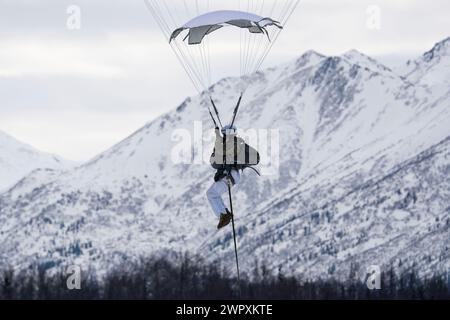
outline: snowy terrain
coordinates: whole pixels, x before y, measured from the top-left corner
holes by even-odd
[[[294,61],[241,79],[227,78],[214,85],[210,91],[223,115],[229,115],[244,84],[249,83],[237,122],[238,128],[279,129],[280,159],[278,173],[259,178],[250,170],[244,172],[242,182],[233,192],[239,246],[242,268],[248,271],[257,263],[265,263],[271,271],[294,272],[308,278],[333,276],[345,279],[370,265],[405,268],[415,267],[424,277],[450,269],[450,130],[450,37],[402,69],[394,71],[356,50],[330,58],[310,50]],[[213,171],[208,165],[197,161],[202,153],[207,159],[211,148],[193,148],[194,164],[175,164],[172,160],[173,149],[177,144],[176,130],[203,131],[205,138],[212,135],[207,93],[187,99],[173,111],[155,120],[92,160],[70,171],[36,170],[0,196],[0,265],[12,265],[22,270],[36,261],[50,268],[75,263],[87,268],[105,271],[126,260],[154,253],[191,251],[234,268],[231,228],[217,232],[215,219],[204,195],[212,181]],[[193,121],[201,121],[203,125],[200,130]],[[268,160],[267,153],[262,152],[263,161]]]
[[[10,187],[32,171],[39,168],[47,168],[59,170],[67,169],[73,166],[75,164],[65,160],[58,156],[39,151],[28,145],[17,140],[4,132],[0,131],[0,192],[5,190]]]

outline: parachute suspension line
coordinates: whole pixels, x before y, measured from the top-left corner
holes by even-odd
[[[240,73],[241,77],[247,74],[251,74],[260,70],[261,66],[270,52],[279,35],[282,30],[277,28],[275,31],[266,34],[269,39],[268,42],[266,37],[262,37],[261,34],[252,34],[248,32],[244,32],[244,42],[241,37],[240,46],[241,51],[240,62],[241,68]],[[292,0],[284,1],[283,5],[278,5],[278,0],[270,1],[273,3],[266,3],[265,0],[256,1],[256,6],[254,0],[247,0],[247,11],[256,13],[262,16],[276,17],[283,27],[284,27],[301,0]],[[251,83],[245,82],[243,90],[245,92],[250,84]],[[270,13],[264,12],[266,6],[270,7]],[[274,15],[275,11],[277,11],[278,15]],[[241,9],[240,4],[238,9]]]
[[[244,29],[243,31],[241,28],[241,33],[240,54],[240,69],[241,77],[244,73],[244,58],[245,54],[246,38],[247,34]],[[243,10],[240,5],[239,10]],[[248,8],[247,6],[247,10],[248,12]]]
[[[261,16],[262,15],[265,4],[265,0],[261,1],[260,0],[261,4],[260,8],[257,12],[257,14]]]
[[[259,70],[261,66],[274,44],[278,38],[281,30],[278,30],[278,31],[275,36],[275,38],[271,42],[268,48],[264,53],[264,54],[259,60],[257,64],[256,70]],[[293,4],[287,12],[286,16],[283,20],[282,26],[285,27],[290,18],[295,10],[298,6],[300,2],[300,0],[293,0]]]
[[[211,85],[211,75],[209,65],[208,47],[208,39],[206,39],[203,49],[205,61],[206,74],[207,76],[206,81],[207,87],[210,83]]]
[[[186,64],[187,66],[191,71],[192,76],[190,76],[191,81],[197,89],[198,92],[201,93],[201,88],[204,87],[202,80],[199,76],[200,72],[196,62],[194,58],[193,57],[191,52],[187,51],[187,55],[180,47],[180,46],[181,45],[176,42],[172,42],[175,44],[171,44],[172,49],[176,52],[181,56],[181,60],[183,65]],[[182,62],[184,61],[185,63]]]
[[[254,56],[258,57],[262,56],[261,52],[262,53],[266,50],[268,45],[270,45],[270,40],[268,43],[266,38],[265,40],[263,36],[258,38],[260,39],[258,48]],[[277,2],[278,1],[273,1],[270,12],[268,16],[271,17],[274,15],[275,10]],[[250,69],[252,73],[257,71],[256,67],[258,59],[254,59],[254,60]],[[263,6],[261,9],[260,15],[262,15],[264,8]],[[261,44],[262,46],[262,51],[260,50]],[[263,0],[263,4],[264,6],[264,2]]]
[[[211,84],[211,75],[208,55],[207,52],[209,49],[209,38],[205,38],[203,42],[193,47],[187,44],[182,44],[189,57],[189,59],[186,58],[186,62],[191,64],[193,68],[194,72],[193,72],[201,88],[206,91],[210,82]],[[196,0],[196,7],[197,15],[200,14],[200,9],[198,4],[198,0]],[[200,58],[196,59],[194,56],[196,50],[196,55]],[[179,46],[180,46],[179,42],[173,41]],[[179,52],[183,53],[183,50],[179,48]],[[196,64],[198,59],[200,64]],[[209,7],[209,0],[208,1],[208,9]],[[194,47],[198,46],[198,48]],[[186,56],[186,54],[183,55]]]
[[[265,53],[276,40],[271,38],[276,38],[273,36],[281,32],[281,29],[277,29],[273,34],[272,36],[266,35],[269,37],[269,41],[265,41],[261,52],[258,51],[258,53],[257,57],[261,58],[265,56],[266,55]],[[284,19],[284,14],[286,11],[286,9],[290,3],[290,1],[286,1],[283,6],[282,9],[277,17],[278,21],[283,21]],[[255,59],[255,60],[252,64],[251,72],[255,72],[259,70],[258,66],[260,63],[260,59]],[[276,8],[277,8],[277,1],[274,1],[269,16],[273,16]],[[284,23],[281,24],[284,25]],[[261,63],[262,65],[262,60]]]
[[[245,35],[244,57],[244,65],[243,70],[244,76],[247,72],[247,66],[249,58],[249,54],[251,38],[251,34],[248,32],[246,32]],[[252,12],[253,3],[252,0],[247,0],[247,7],[246,11],[248,12]]]
[[[276,40],[273,35],[277,35],[282,30],[277,29],[271,37],[268,33],[267,35],[270,41],[265,40],[261,37],[257,38],[259,39],[258,44],[256,50],[252,50],[251,56],[260,57],[266,57],[268,52],[273,44]],[[248,68],[247,73],[253,73],[259,70],[259,67],[265,59],[255,59],[251,61],[251,65]],[[292,3],[291,1],[286,1],[278,17],[277,15],[278,21],[283,21],[288,8],[289,8]],[[274,16],[274,12],[277,7],[277,1],[273,1],[270,12],[269,16]],[[262,15],[262,9],[261,12]],[[281,24],[284,25],[284,23]]]
[[[248,73],[251,71],[250,67],[252,62],[253,52],[255,46],[256,38],[257,38],[256,35],[250,34],[250,47],[248,52],[247,53],[248,58],[247,61],[247,67],[246,73]],[[259,39],[260,41],[262,37],[258,37]]]
[[[186,0],[183,0],[184,5],[185,9],[188,13],[188,16],[193,16],[193,15],[190,10],[188,4],[187,6]],[[196,10],[193,10],[197,13],[199,12],[198,7],[198,0],[196,2]],[[191,54],[189,58],[192,60],[192,63],[195,63],[195,60],[193,56]],[[202,79],[198,79],[198,81],[202,82]],[[187,48],[187,51],[189,51],[189,48]],[[197,73],[201,75],[201,73],[199,72]],[[199,86],[203,86],[202,84]],[[181,48],[180,51],[182,51]],[[190,62],[189,59],[188,62]],[[199,71],[198,69],[197,71]],[[203,62],[203,59],[202,60]]]
[[[173,49],[175,44],[176,48],[184,60],[187,65],[189,66],[192,71],[192,73],[197,82],[197,86],[201,88],[205,88],[205,85],[201,75],[201,70],[197,63],[195,58],[194,58],[193,54],[189,48],[188,47],[185,51],[180,48],[181,44],[180,44],[176,41],[171,42],[171,46]]]
[[[257,57],[260,52],[261,46],[264,42],[265,38],[264,40],[263,37],[258,37],[256,50],[255,48],[254,53],[252,56]],[[260,8],[257,13],[257,14],[261,16],[262,16],[264,10],[265,4],[265,0],[261,1],[260,0],[261,4]],[[254,65],[256,64],[254,60],[256,60],[255,58],[252,62],[250,69],[252,71],[254,71]],[[271,12],[269,16],[272,16],[273,12]]]
[[[158,7],[154,0],[146,0],[145,3],[147,8],[153,16],[158,25],[161,30],[167,41],[169,41],[170,30],[167,24],[164,20],[160,15],[157,10]],[[188,76],[193,84],[195,89],[200,93],[200,90],[196,82],[194,77],[194,73],[190,65],[185,65],[183,62],[182,57],[178,51],[171,45],[171,48]]]
[[[245,50],[244,65],[244,74],[246,74],[247,68],[248,59],[248,55],[251,38],[249,33],[246,33],[247,37],[246,38],[246,45],[244,49]],[[248,0],[247,5],[247,12],[252,12],[252,1],[250,0]]]
[[[204,87],[206,91],[208,87],[211,82],[211,70],[210,65],[209,44],[209,37],[205,37],[204,40],[201,45],[202,51],[202,61],[204,62],[205,70],[205,74],[204,72],[205,78],[205,83]],[[206,0],[208,1],[205,1],[205,6],[206,12],[209,12],[210,2],[210,0]],[[200,12],[197,13],[200,14]]]
[[[262,41],[263,37],[257,37],[257,35],[255,35],[251,34],[251,38],[252,42],[250,50],[248,54],[249,55],[249,59],[247,68],[248,68],[246,72],[249,73],[252,71],[251,68],[253,61],[252,57],[254,57],[256,43],[260,41]],[[255,12],[259,13],[259,10],[257,10],[258,6],[258,3],[253,3],[252,11],[250,12]]]
[[[242,37],[243,39],[242,34],[243,30],[241,29],[239,30],[240,34],[240,52],[239,50],[240,56],[240,75],[242,78],[243,73],[242,66]]]
[[[188,74],[191,81],[196,88],[199,93],[201,93],[202,83],[198,76],[198,71],[195,70],[196,66],[196,63],[195,65],[187,58],[185,53],[180,49],[178,44],[174,44],[176,45],[170,45],[173,50],[173,51],[180,55],[182,58],[180,58],[182,65],[186,64],[188,69],[191,70],[191,75],[189,72]],[[182,62],[184,61],[185,63]]]
[[[242,48],[243,38],[243,31],[240,27],[239,31],[240,33],[240,52],[239,50],[240,58],[240,77],[244,76],[243,75],[243,70],[242,66],[243,62]],[[241,11],[241,3],[242,2],[238,1],[239,7],[239,11]]]
[[[249,74],[253,73],[252,66],[254,65],[257,55],[254,55],[259,52],[259,48],[260,48],[263,42],[264,44],[267,40],[259,34],[252,34],[245,31],[246,39],[244,50],[244,58],[243,69],[241,73],[241,77]],[[262,15],[264,8],[265,0],[260,0],[255,2],[251,0],[247,0],[247,11],[252,12],[256,14]],[[246,91],[250,84],[248,81],[243,81],[243,92]],[[272,14],[268,15],[272,17]],[[277,1],[275,0],[274,3]]]
[[[191,13],[189,8],[186,2],[186,0],[183,0],[184,7],[185,9],[189,14],[190,17],[191,15]]]
[[[190,79],[197,92],[200,93],[204,90],[206,90],[208,81],[204,77],[205,72],[201,72],[202,68],[197,63],[196,59],[194,58],[192,50],[190,50],[189,46],[183,44],[185,50],[181,49],[181,44],[177,41],[172,41],[170,45],[180,63]],[[177,26],[175,19],[164,1],[163,3],[164,8],[159,5],[157,0],[145,0],[147,7],[154,17],[168,42],[173,28],[169,27],[168,23],[162,16],[163,12],[167,12],[168,16],[174,25]],[[207,59],[202,59],[203,61]]]
[[[210,84],[215,80],[212,76],[212,50],[210,37],[207,35],[199,45],[190,45],[182,39],[172,39],[170,43],[171,47],[194,86],[197,92],[207,91]],[[266,34],[270,41],[262,34],[248,32],[251,30],[239,29],[239,60],[241,77],[258,71],[268,55],[279,36],[281,30],[276,28],[268,28]],[[145,0],[146,5],[168,41],[175,29],[180,27],[180,23],[187,19],[178,19],[182,16],[200,15],[205,12],[210,12],[211,6],[215,6],[211,0],[179,0],[179,5],[176,9],[169,10],[171,1]],[[255,13],[263,17],[273,17],[284,26],[301,0],[237,0],[231,1],[227,0],[225,7],[239,7],[239,10]],[[247,80],[241,90],[245,92],[249,84]],[[268,15],[267,9],[271,9]]]
[[[177,24],[176,20],[173,15],[171,10],[168,7],[165,1],[162,1],[163,6],[164,4],[165,9],[168,14],[168,15],[172,22],[173,26],[176,26]],[[169,34],[170,36],[171,29],[173,28],[169,28]]]
[[[208,42],[209,38],[208,37],[202,46],[204,62],[205,66],[206,82],[205,84],[208,86],[211,82],[211,77],[209,65],[208,46]]]
[[[230,209],[232,217],[232,226],[234,243],[235,255],[237,273],[237,277],[238,295],[239,299],[241,299],[241,289],[240,274],[238,258],[238,254],[236,236],[234,219],[234,215],[232,203],[231,184],[231,182],[229,178],[228,180],[228,191],[229,195]]]
[[[211,84],[212,80],[211,82],[211,60],[210,43],[210,39],[208,36],[206,40],[207,50],[207,55],[208,71],[209,77],[208,84]],[[207,12],[211,11],[210,10],[210,0],[208,0],[207,3]]]
[[[208,39],[204,39],[200,44],[196,45],[198,53],[199,58],[200,56],[201,68],[202,72],[199,72],[199,77],[200,77],[202,81],[202,85],[206,91],[206,89],[210,79],[208,68],[207,66],[208,62],[205,49],[207,45],[206,43]],[[196,16],[200,15],[200,9],[199,5],[198,0],[196,0]],[[190,48],[189,45],[188,45],[187,49],[189,52]],[[191,49],[195,50],[195,47]]]
[[[188,47],[186,51],[188,53],[190,60],[186,59],[185,60],[193,66],[194,74],[199,82],[201,87],[206,88],[205,84],[200,67],[197,65],[196,60],[193,56],[191,51],[190,51]],[[173,23],[173,29],[179,26],[177,24],[177,19],[174,18],[171,11],[167,6],[166,2],[162,0],[162,2],[168,13]],[[180,49],[178,41],[172,41],[176,44],[178,49],[183,56],[186,57],[186,55],[182,52],[184,51]],[[198,0],[196,0],[196,4],[197,12],[199,12],[198,7]],[[177,16],[178,18],[178,22],[182,20]],[[176,9],[175,12],[177,12]]]
[[[202,43],[197,45],[198,53],[200,57],[202,70],[204,70],[199,74],[204,76],[202,76],[204,84],[208,83],[208,79],[207,81],[208,75],[206,63],[206,58],[204,52],[204,44],[202,41]]]
[[[147,8],[153,16],[158,25],[165,37],[167,42],[169,41],[170,33],[170,29],[167,23],[163,18],[159,12],[163,12],[155,0],[146,0],[145,3]],[[171,43],[171,48],[188,76],[197,92],[201,94],[201,90],[197,82],[195,75],[195,71],[192,65],[189,60],[185,58],[183,53],[180,49],[176,43],[177,47],[174,47]],[[183,57],[187,63],[183,63]]]
[[[252,39],[253,41],[255,37],[251,33],[247,32],[247,39],[248,39],[247,43],[245,59],[244,70],[244,74],[247,74],[248,72],[248,66],[250,59],[250,54]],[[254,2],[253,0],[249,0],[248,4],[249,4],[247,11],[249,12],[253,12],[254,10]]]
[[[243,60],[244,58],[243,67],[243,74],[245,75],[246,73],[248,57],[249,46],[250,40],[250,34],[247,32],[245,32],[244,35],[244,45]]]
[[[243,71],[245,74],[245,70],[246,56],[247,50],[248,34],[246,31],[244,34],[243,57]],[[250,11],[250,0],[247,0],[246,3],[246,7],[245,11],[248,12]]]

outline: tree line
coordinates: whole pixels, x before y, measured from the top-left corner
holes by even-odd
[[[145,258],[133,263],[128,262],[116,268],[100,279],[94,272],[81,272],[80,289],[68,289],[68,275],[64,272],[57,272],[42,265],[36,265],[25,271],[16,272],[11,267],[0,272],[0,299],[234,299],[238,298],[237,279],[222,266],[208,263],[197,258],[185,254],[175,259],[156,257]],[[263,266],[256,265],[251,275],[243,276],[240,283],[242,299],[450,299],[450,282],[446,275],[438,275],[425,279],[420,279],[414,270],[397,274],[393,268],[381,274],[381,290],[370,290],[363,281],[350,281],[342,282],[331,278],[303,282],[301,278],[281,274],[273,275]]]

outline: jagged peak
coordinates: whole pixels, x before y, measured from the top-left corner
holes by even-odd
[[[355,64],[371,69],[375,69],[378,71],[382,70],[385,71],[390,71],[392,70],[375,59],[355,49],[351,49],[343,54],[342,57],[348,61]]]
[[[315,59],[320,60],[326,58],[326,56],[316,51],[312,50],[307,50],[309,51],[304,52],[300,57],[295,60],[296,64],[301,64],[303,65],[308,63]]]
[[[443,40],[435,44],[432,49],[428,51],[423,54],[423,60],[427,62],[429,62],[435,58],[436,56],[449,55],[450,55],[450,37],[448,37]]]
[[[347,51],[343,54],[341,55],[344,57],[360,57],[376,62],[376,60],[375,60],[369,56],[355,49],[352,49]]]
[[[300,56],[291,62],[290,62],[286,65],[291,66],[292,66],[297,70],[316,64],[327,58],[328,57],[316,51],[312,50],[307,50],[309,51],[306,51]]]
[[[324,58],[326,57],[325,55],[318,52],[314,50],[307,50],[301,55],[299,59],[304,59],[314,57]]]
[[[430,68],[439,64],[441,58],[450,56],[450,37],[448,37],[436,43],[433,48],[414,60],[408,60],[405,65],[404,70],[400,70],[405,78],[412,79],[413,83],[419,81]],[[445,67],[443,70],[445,71]]]

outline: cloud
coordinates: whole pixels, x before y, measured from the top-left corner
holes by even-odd
[[[148,117],[155,116],[150,112],[130,112],[125,119],[114,114],[91,112],[88,117],[83,110],[77,109],[59,109],[52,112],[41,114],[40,110],[28,111],[27,114],[21,113],[11,114],[0,119],[0,125],[4,131],[23,141],[28,142],[32,141],[32,145],[38,149],[52,153],[56,150],[66,158],[72,160],[79,161],[83,161],[93,157],[100,152],[105,150],[125,137],[131,134],[138,128],[144,125]]]
[[[186,96],[196,94],[194,89],[157,27],[142,1],[116,0],[76,0],[0,0],[0,128],[37,147],[77,160],[87,159],[110,146],[155,117],[177,106]],[[307,50],[313,49],[328,55],[337,55],[354,48],[365,53],[398,63],[418,55],[431,48],[435,42],[449,36],[450,22],[448,15],[450,4],[449,0],[437,0],[426,3],[420,0],[376,1],[362,0],[324,1],[303,0],[286,28],[282,33],[267,60],[265,66],[275,65],[295,58]],[[214,55],[216,65],[213,80],[229,74],[232,54],[230,46],[220,46]],[[75,3],[81,10],[81,30],[67,29],[67,8]],[[380,29],[374,30],[367,28],[367,7],[374,4],[379,6],[381,15]]]
[[[98,47],[93,44],[76,43],[63,40],[59,40],[13,39],[9,39],[0,43],[0,77],[15,77],[38,76],[42,77],[57,76],[75,76],[98,77],[117,77],[124,71],[117,65],[104,63],[106,62],[99,58],[109,52],[107,47]]]

